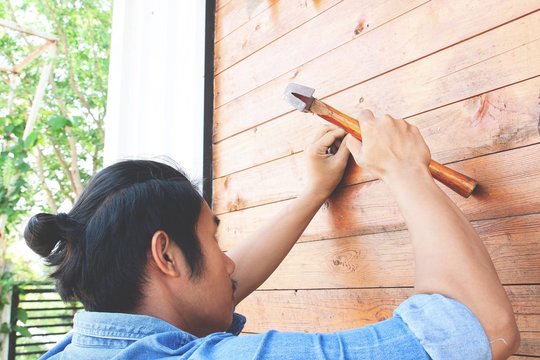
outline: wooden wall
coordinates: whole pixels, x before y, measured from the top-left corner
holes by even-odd
[[[482,186],[469,200],[449,194],[478,230],[487,247],[514,307],[523,342],[515,359],[540,355],[540,10],[540,0],[459,0],[437,1],[415,0],[217,0],[215,39],[214,186],[213,208],[222,220],[218,234],[224,250],[234,245],[297,195],[303,183],[302,151],[323,121],[311,115],[295,112],[280,97],[289,81],[315,87],[317,97],[353,116],[362,107],[404,118],[420,128],[436,160],[476,178]],[[339,189],[322,208],[277,272],[237,309],[248,316],[246,332],[262,332],[271,328],[294,331],[331,331],[372,323],[389,317],[393,309],[412,292],[413,279],[412,251],[401,215],[384,184],[351,165]]]

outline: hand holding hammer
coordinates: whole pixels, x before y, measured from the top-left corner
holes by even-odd
[[[361,142],[362,138],[359,124],[357,120],[345,114],[317,99],[313,97],[314,89],[302,85],[291,83],[287,87],[283,96],[285,100],[298,110],[304,112],[311,112],[332,123],[344,129]],[[467,176],[445,166],[435,161],[431,160],[429,165],[429,169],[433,177],[463,197],[469,197],[474,190],[477,184],[475,180]]]

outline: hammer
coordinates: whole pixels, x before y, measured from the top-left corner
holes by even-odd
[[[362,140],[360,128],[358,121],[317,99],[313,97],[315,89],[298,84],[290,83],[287,87],[282,98],[299,111],[313,113],[326,120],[342,128],[359,140]],[[477,184],[475,180],[467,176],[445,166],[435,161],[431,160],[429,165],[429,169],[433,177],[463,197],[469,197],[474,190]]]

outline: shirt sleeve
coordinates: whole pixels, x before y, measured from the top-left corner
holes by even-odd
[[[419,341],[433,360],[444,359],[450,360],[467,358],[471,359],[488,360],[492,358],[490,345],[489,341],[481,324],[474,314],[463,304],[450,298],[437,294],[430,295],[418,293],[404,302],[394,311],[394,317],[401,318]]]
[[[492,359],[489,342],[479,321],[467,307],[455,300],[436,294],[434,295],[415,295],[406,300],[395,310],[392,318],[378,323],[360,328],[330,333],[301,333],[281,332],[273,330],[261,334],[240,336],[212,335],[201,341],[195,353],[206,359],[222,359],[226,358],[245,359],[334,359],[386,359],[415,360],[424,359],[445,360],[462,359],[477,360]]]

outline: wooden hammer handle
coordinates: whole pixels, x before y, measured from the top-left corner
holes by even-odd
[[[443,165],[435,161],[431,160],[429,165],[429,169],[433,177],[460,195],[467,198],[472,194],[477,184],[475,180],[465,175]],[[315,98],[309,110],[326,120],[342,128],[359,140],[361,141],[362,138],[359,124],[357,120],[345,114]]]

